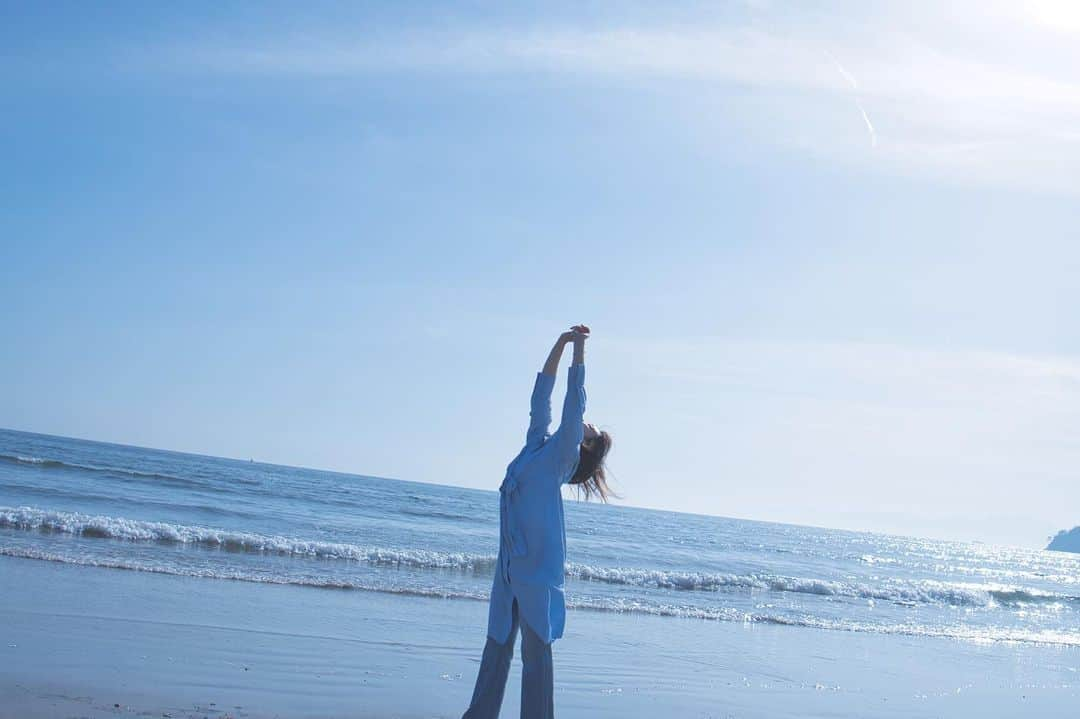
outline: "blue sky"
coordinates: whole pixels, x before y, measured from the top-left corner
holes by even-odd
[[[741,517],[1039,546],[1056,530],[1080,522],[1080,375],[1078,199],[1080,184],[1080,11],[1064,2],[864,5],[749,2],[710,4],[332,4],[152,3],[5,5],[0,14],[3,168],[0,172],[0,289],[7,349],[0,353],[0,427],[493,489],[523,436],[532,378],[557,332],[578,321],[594,327],[589,356],[589,418],[616,435],[612,466],[625,503]]]

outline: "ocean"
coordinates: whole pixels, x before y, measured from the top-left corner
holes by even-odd
[[[421,596],[476,603],[487,600],[498,541],[498,493],[0,430],[0,555],[42,562],[258,585],[295,585],[309,592],[347,592]],[[569,609],[689,620],[802,627],[816,632],[845,632],[947,638],[963,642],[1080,646],[1080,555],[1016,547],[895,536],[566,501],[567,601]]]

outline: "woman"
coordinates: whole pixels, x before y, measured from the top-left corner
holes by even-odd
[[[587,499],[594,495],[605,501],[610,494],[603,463],[611,444],[610,435],[583,421],[586,397],[584,386],[584,346],[591,330],[579,324],[558,338],[535,382],[531,400],[531,419],[524,447],[508,466],[500,491],[500,546],[489,606],[488,635],[471,703],[462,719],[495,719],[499,714],[518,628],[522,634],[522,671],[521,718],[546,719],[553,717],[553,684],[551,642],[563,635],[565,616],[563,585],[565,554],[565,531],[561,487],[565,482],[582,489]],[[569,342],[574,346],[560,426],[554,434],[548,434],[551,417],[551,395],[562,351]]]

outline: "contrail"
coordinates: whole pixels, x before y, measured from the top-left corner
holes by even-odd
[[[877,135],[874,127],[872,124],[867,112],[859,99],[856,96],[855,102],[862,115],[862,117],[866,125],[870,138],[872,148],[876,148],[877,144]]]
[[[872,148],[876,148],[877,144],[877,134],[866,110],[858,96],[859,88],[856,80],[841,64],[831,53],[826,52],[826,54],[835,65],[837,69],[850,86],[855,95],[854,99],[855,103],[861,114],[867,128]]]

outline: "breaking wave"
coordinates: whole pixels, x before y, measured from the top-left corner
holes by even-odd
[[[196,546],[221,551],[291,556],[324,560],[350,560],[376,566],[483,573],[494,569],[495,555],[365,546],[356,544],[319,541],[198,526],[23,507],[0,507],[0,528],[74,535],[82,537]],[[728,590],[779,592],[891,602],[904,605],[928,605],[981,608],[1002,605],[1012,607],[1080,603],[1080,597],[1013,586],[922,581],[883,580],[878,584],[850,581],[835,581],[757,573],[744,574],[673,571],[602,567],[573,563],[567,565],[566,576],[572,580],[680,592],[717,592]]]
[[[1041,592],[1024,588],[971,584],[956,584],[929,581],[907,582],[886,581],[880,585],[761,574],[730,574],[591,567],[586,565],[570,564],[567,570],[568,576],[587,581],[689,591],[716,591],[726,588],[734,588],[868,599],[914,604],[934,604],[965,607],[985,607],[994,603],[1016,605],[1035,603],[1078,602],[1080,597]]]
[[[22,507],[18,508],[0,508],[0,527],[47,533],[61,533],[85,537],[201,546],[226,551],[298,556],[315,558],[352,560],[375,565],[405,566],[419,568],[481,571],[494,568],[495,557],[491,555],[367,547],[353,544],[303,540],[290,537],[224,530],[207,527],[156,522],[87,514]]]
[[[131,469],[66,462],[58,460],[31,456],[0,454],[0,461],[12,464],[30,465],[48,469],[68,469],[145,479],[153,479],[173,484],[189,486],[204,486],[204,482],[189,478],[163,473]]]
[[[748,612],[729,607],[702,607],[660,602],[637,601],[606,597],[570,596],[567,602],[568,608],[589,611],[761,624],[804,627],[829,630],[949,638],[980,642],[1014,642],[1080,647],[1080,631],[1032,630],[1006,627],[946,626],[926,626],[915,623],[879,623],[828,619],[804,615],[793,616],[759,611]],[[4,556],[86,566],[204,578],[221,579],[268,584],[293,585],[339,590],[354,590],[424,597],[486,601],[489,593],[452,588],[402,586],[340,579],[277,575],[225,568],[185,567],[147,562],[132,558],[101,558],[60,554],[36,549],[0,547],[0,556]]]

